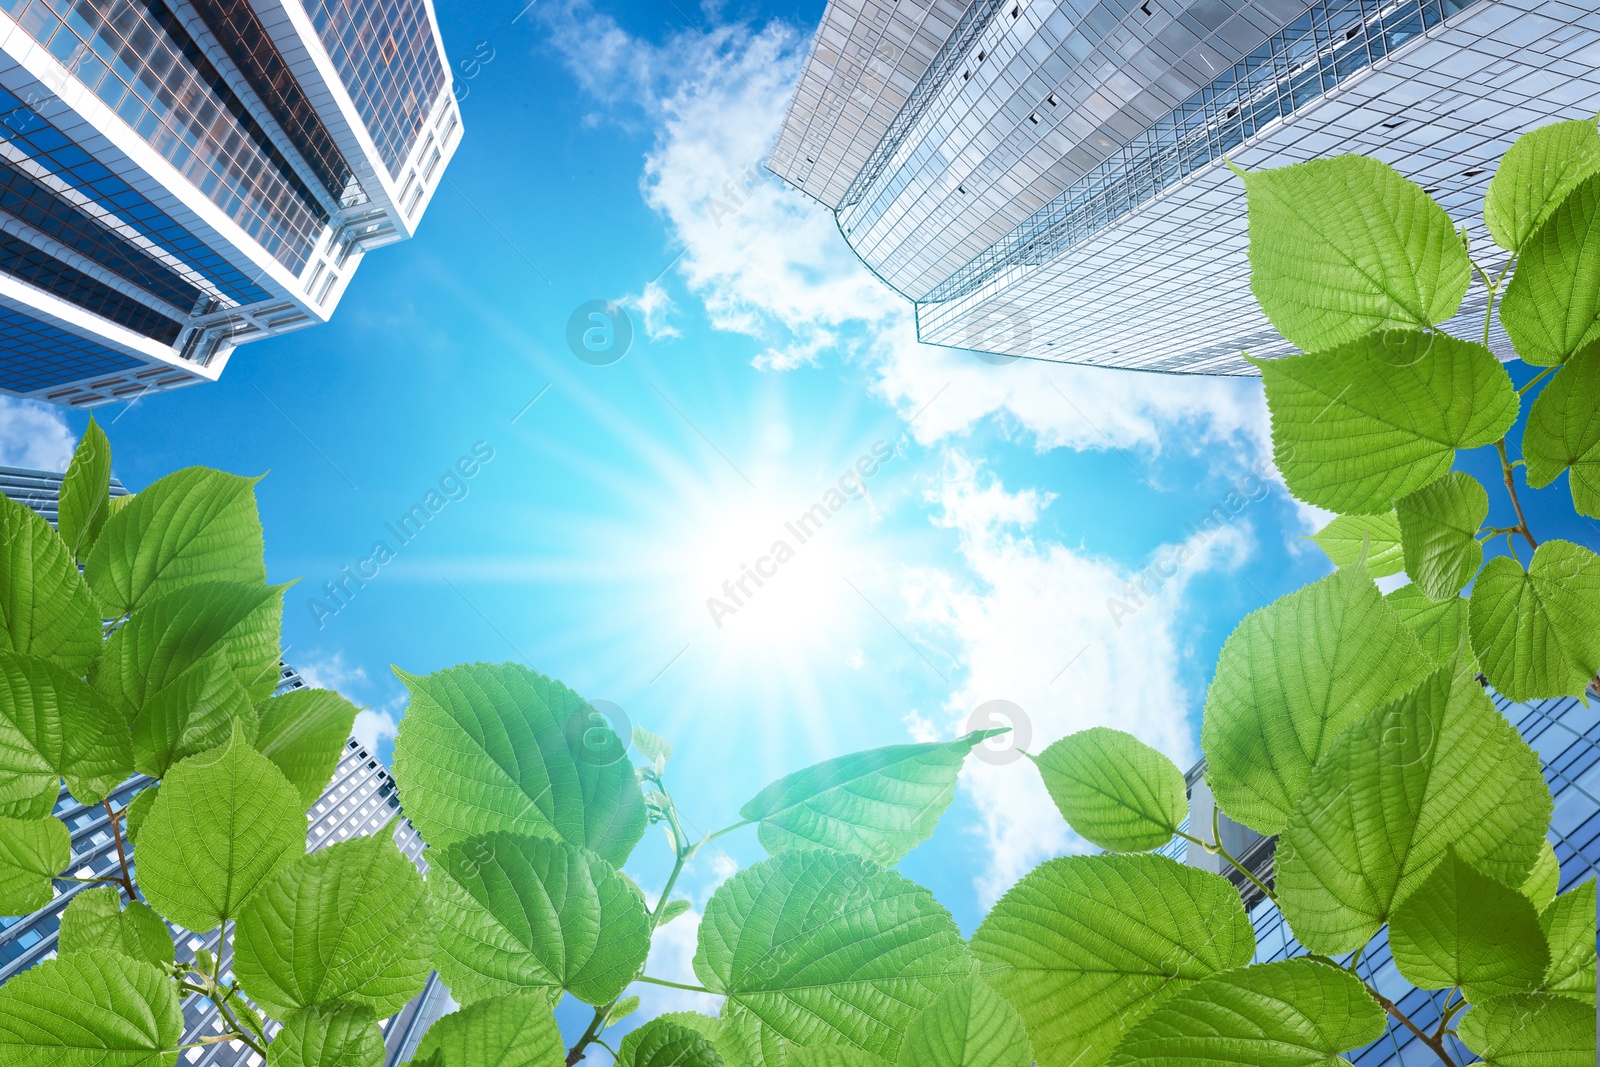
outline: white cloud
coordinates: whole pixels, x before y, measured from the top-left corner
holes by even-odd
[[[293,665],[311,687],[335,690],[360,707],[365,702],[364,693],[370,690],[371,682],[362,666],[347,664],[342,651],[336,651],[330,655],[316,654],[295,658]],[[404,711],[405,697],[402,695],[379,707],[362,707],[355,718],[351,734],[370,752],[376,752],[380,739],[393,739],[396,735],[399,717]]]
[[[64,471],[70,461],[77,437],[67,424],[60,409],[39,402],[0,397],[0,464],[39,470]]]
[[[624,297],[618,302],[626,309],[637,313],[646,336],[652,342],[681,336],[681,332],[669,323],[668,318],[676,309],[674,301],[659,281],[653,280],[646,284],[640,293]]]

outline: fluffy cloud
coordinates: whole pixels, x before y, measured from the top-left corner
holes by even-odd
[[[363,694],[371,690],[372,684],[364,669],[358,665],[351,666],[345,660],[341,650],[328,655],[314,654],[296,659],[293,665],[311,687],[335,690],[359,706],[365,702]],[[404,695],[383,706],[362,708],[355,717],[351,733],[369,752],[378,753],[380,741],[392,741],[396,735],[399,716],[403,714]]]
[[[76,436],[66,423],[59,409],[39,402],[0,397],[0,464],[43,470],[63,471],[69,462],[75,445]]]

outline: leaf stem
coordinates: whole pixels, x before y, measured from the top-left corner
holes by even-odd
[[[584,1051],[588,1045],[596,1040],[610,1006],[595,1008],[595,1013],[587,1028],[567,1054],[565,1063],[568,1067],[572,1067],[584,1059]]]
[[[640,975],[635,978],[635,981],[677,989],[715,995],[712,991],[702,986],[675,982],[644,975]]]
[[[1219,842],[1207,842],[1181,830],[1177,832],[1179,836],[1201,847],[1211,854],[1219,855],[1260,890],[1275,906],[1278,902],[1275,893],[1254,874],[1246,868],[1236,859]]]
[[[120,883],[130,902],[139,900],[131,875],[119,823],[123,812],[114,811],[109,798],[104,798],[103,804],[108,816],[122,873]]]
[[[1547,376],[1555,371],[1558,367],[1549,367],[1542,371],[1523,386],[1517,390],[1519,396],[1524,395]]]
[[[1368,992],[1388,1013],[1402,1024],[1433,1051],[1447,1067],[1458,1067],[1444,1047],[1442,1035],[1430,1036],[1417,1026],[1401,1011],[1397,1005],[1368,984]]]
[[[1518,526],[1510,528],[1510,532],[1520,533],[1535,551],[1539,546],[1531,533],[1516,490],[1513,467],[1509,459],[1504,437],[1495,444],[1502,466],[1503,479],[1513,504],[1518,521]]]

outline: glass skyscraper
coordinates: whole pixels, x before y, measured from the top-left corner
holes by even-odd
[[[412,235],[460,140],[462,126],[445,54],[429,0],[18,0],[0,0],[0,392],[83,408],[216,379],[234,346],[328,320],[365,252]]]
[[[1258,310],[1249,290],[1244,193],[1223,156],[1249,170],[1349,151],[1377,156],[1426,188],[1458,222],[1477,224],[1493,166],[1519,133],[1551,121],[1593,117],[1600,108],[1600,16],[1591,5],[1544,0],[902,0],[830,0],[768,167],[835,212],[842,234],[877,275],[915,304],[919,335],[924,342],[1016,356],[1170,372],[1254,374],[1239,352],[1268,357],[1290,351]],[[1481,324],[1482,294],[1460,316]]]

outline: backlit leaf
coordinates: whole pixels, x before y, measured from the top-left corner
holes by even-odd
[[[834,1045],[826,1045],[794,1050],[789,1059],[789,1067],[890,1067],[889,1062],[880,1057],[853,1047]]]
[[[1501,322],[1523,361],[1538,366],[1558,365],[1587,344],[1600,338],[1600,220],[1600,174],[1580,182],[1526,241],[1501,303]]]
[[[131,743],[123,717],[86,683],[52,662],[0,651],[0,815],[22,818],[43,818],[53,810],[62,777],[75,799],[84,804],[98,804],[132,769]]]
[[[420,1061],[439,1053],[441,1067],[566,1067],[566,1051],[548,1003],[542,995],[500,996],[467,1006],[440,1018],[429,1028],[417,1048],[415,1059]]]
[[[75,450],[59,489],[57,529],[73,560],[80,563],[86,558],[110,513],[111,450],[107,438],[91,414],[87,427]]]
[[[1467,640],[1468,600],[1459,597],[1453,600],[1433,601],[1413,585],[1408,584],[1385,595],[1384,600],[1401,619],[1417,640],[1431,666],[1447,666],[1463,656],[1475,670],[1476,663]]]
[[[1320,760],[1279,844],[1275,861],[1279,904],[1298,938],[1309,950],[1335,956],[1364,945],[1389,917],[1395,904],[1414,890],[1451,847],[1463,859],[1510,886],[1522,883],[1536,860],[1552,806],[1538,758],[1473,679],[1444,668],[1427,677],[1415,691],[1365,717],[1337,739]]]
[[[1469,604],[1469,630],[1473,649],[1491,685],[1514,701],[1569,695],[1581,696],[1600,668],[1600,556],[1574,543],[1551,539],[1540,544],[1527,571],[1511,556],[1497,556],[1487,563],[1474,584]]]
[[[1282,832],[1319,756],[1348,725],[1412,687],[1428,667],[1426,657],[1408,628],[1386,604],[1367,575],[1358,568],[1346,568],[1247,616],[1225,643],[1207,699],[1201,738],[1218,804],[1231,817],[1267,835]]]
[[[634,747],[650,762],[657,773],[661,772],[673,755],[673,747],[666,739],[640,726],[634,726],[631,735]]]
[[[629,1033],[621,1043],[615,1067],[723,1067],[723,1061],[717,1052],[713,1041],[701,1032],[667,1018],[658,1018]]]
[[[1483,549],[1476,536],[1488,513],[1488,494],[1480,482],[1464,472],[1451,472],[1442,478],[1396,501],[1396,511],[1402,536],[1405,571],[1417,588],[1434,600],[1457,599],[1462,588],[1474,578],[1483,559]]]
[[[1550,948],[1551,962],[1543,982],[1544,991],[1579,998],[1593,1005],[1596,997],[1596,881],[1592,878],[1556,898],[1540,915],[1540,924]]]
[[[974,746],[1003,729],[976,731],[954,742],[889,746],[825,761],[794,773],[768,786],[739,810],[744,819],[759,823],[758,837],[770,853],[820,847],[854,853],[888,867],[930,836],[952,798],[961,765]]]
[[[84,674],[101,650],[101,621],[93,599],[66,546],[44,518],[26,506],[0,496],[0,571],[7,579],[0,583],[0,651],[11,651],[53,661],[77,677]]]
[[[1521,893],[1532,901],[1536,911],[1541,911],[1553,901],[1559,888],[1560,876],[1559,862],[1549,841],[1547,838],[1542,842],[1538,858],[1520,888]]]
[[[1379,515],[1339,515],[1310,537],[1337,567],[1344,567],[1364,560],[1368,573],[1376,579],[1400,572],[1403,567],[1400,529],[1393,511]]]
[[[1577,186],[1600,171],[1600,139],[1594,118],[1548,124],[1521,135],[1502,159],[1489,186],[1484,205],[1484,220],[1495,241],[1507,250],[1518,251]]]
[[[1522,443],[1528,482],[1533,488],[1543,488],[1555,480],[1563,470],[1568,470],[1570,491],[1576,511],[1591,517],[1600,517],[1600,343],[1594,343],[1574,355],[1542,389],[1532,404]]]
[[[382,1067],[385,1052],[382,1032],[372,1008],[365,1005],[334,1002],[292,1012],[285,1017],[282,1029],[268,1048],[267,1067]]]
[[[159,966],[172,964],[175,958],[173,941],[167,926],[148,905],[134,900],[124,907],[118,888],[110,886],[87,887],[77,893],[62,915],[58,938],[58,951],[63,955],[81,952],[116,952],[133,959]]]
[[[972,953],[985,964],[988,981],[1023,1016],[1040,1067],[1095,1067],[1106,1062],[1116,1044],[1143,1015],[1212,974],[1250,962],[1256,943],[1236,888],[1222,877],[1155,855],[1061,857],[1039,866],[1005,894],[972,937]]]
[[[1447,336],[1396,330],[1370,335],[1323,353],[1258,361],[1271,414],[1275,462],[1297,499],[1345,514],[1386,514],[1394,501],[1447,474],[1457,451],[1494,443],[1513,426],[1520,406],[1508,372],[1487,347]]]
[[[175,983],[155,967],[113,952],[81,953],[46,961],[9,979],[0,989],[0,1064],[42,1067],[175,1067],[184,1027]]]
[[[49,903],[54,898],[53,879],[71,863],[71,840],[66,825],[49,816],[36,819],[16,819],[0,817],[0,914],[11,916],[27,915]]]
[[[965,979],[956,981],[920,1016],[911,1024],[897,1061],[903,1067],[1029,1067],[1034,1058],[1022,1017],[975,971]]]
[[[1493,998],[1473,1005],[1459,1021],[1457,1030],[1462,1041],[1490,1067],[1591,1067],[1596,1061],[1596,1027],[1594,1006],[1575,999],[1543,994],[1516,994]]]
[[[280,769],[296,788],[305,809],[311,808],[327,786],[343,753],[358,710],[351,702],[333,690],[309,688],[294,690],[258,703],[259,727],[255,742],[257,748]]]
[[[1068,735],[1047,747],[1035,760],[1049,794],[1073,830],[1088,841],[1110,851],[1131,852],[1157,849],[1170,841],[1188,812],[1188,800],[1183,773],[1166,756],[1124,732],[1100,726]]]

